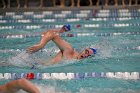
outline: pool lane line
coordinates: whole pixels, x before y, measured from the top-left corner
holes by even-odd
[[[64,72],[60,73],[37,73],[30,72],[26,73],[0,73],[0,80],[11,80],[23,78],[31,79],[42,80],[76,80],[74,79],[78,80],[82,79],[95,78],[101,78],[116,79],[131,80],[139,80],[140,78],[140,72],[93,72],[77,73],[62,73]]]
[[[110,36],[114,36],[127,35],[140,35],[140,32],[121,32],[107,33],[97,33],[89,32],[91,33],[87,32],[82,32],[80,33],[76,33],[64,34],[60,34],[60,36],[65,37],[79,37],[92,36],[104,36],[105,37]],[[24,38],[37,37],[41,37],[41,34],[34,34],[36,35],[29,34],[25,34],[27,35],[23,34],[11,35],[6,34],[8,35],[0,35],[0,38],[11,39],[22,38],[20,39]]]

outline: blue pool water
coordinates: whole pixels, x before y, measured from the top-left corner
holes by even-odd
[[[72,14],[69,14],[69,11],[65,12],[59,11],[47,12],[43,12],[44,16],[40,16],[41,12],[3,12],[0,17],[1,18],[0,29],[0,73],[26,73],[30,72],[39,73],[70,73],[101,72],[140,72],[140,29],[140,9],[124,10],[117,10],[98,10],[96,14],[94,10],[88,10],[81,12],[82,10],[71,11]],[[140,80],[133,80],[102,78],[84,78],[86,79],[70,80],[32,80],[38,86],[42,93],[140,93]],[[87,47],[93,47],[97,49],[97,54],[93,57],[78,61],[76,60],[63,60],[61,63],[46,67],[42,66],[37,66],[37,69],[31,69],[30,64],[25,63],[32,63],[42,61],[46,61],[53,57],[57,53],[59,49],[55,45],[53,42],[49,42],[42,51],[29,55],[25,53],[26,49],[36,43],[41,39],[40,35],[44,30],[54,28],[60,27],[66,23],[70,23],[72,27],[72,31],[68,33],[73,33],[73,37],[67,37],[67,33],[62,35],[62,38],[69,42],[74,48],[80,52]],[[3,84],[10,80],[0,80],[0,84]],[[68,16],[61,18],[62,14],[66,14]],[[81,15],[77,14],[81,13]],[[50,15],[55,14],[52,16]]]

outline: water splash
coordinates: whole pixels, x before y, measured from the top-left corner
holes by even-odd
[[[75,92],[76,93],[140,93],[140,90],[127,89],[123,88],[113,88],[115,89],[109,88],[97,88],[87,87],[85,88],[80,88],[79,91]],[[61,89],[56,86],[47,85],[41,84],[36,84],[36,85],[40,91],[40,93],[73,93],[73,90],[63,89]],[[28,93],[21,90],[18,92],[16,93]]]
[[[108,88],[82,88],[79,90],[80,91],[76,93],[140,93],[140,90],[127,89],[121,88],[114,88],[116,89]]]
[[[9,63],[10,64],[14,66],[23,67],[31,67],[32,65],[31,60],[29,56],[31,56],[27,53],[25,52],[27,51],[24,51],[22,52],[16,56],[11,58],[10,57],[8,61]]]
[[[112,57],[113,48],[114,47],[110,45],[112,44],[108,44],[110,43],[106,40],[103,40],[103,41],[94,45],[91,45],[89,46],[97,49],[97,55],[99,55],[95,57],[98,59],[98,58],[101,59],[105,59],[111,57]]]
[[[65,90],[61,90],[54,86],[47,85],[41,84],[36,84],[37,87],[40,91],[40,93],[73,93],[67,90],[63,91]],[[21,90],[16,93],[28,93],[22,90]]]
[[[50,60],[48,59],[43,59],[42,57],[38,57],[43,55],[39,53],[41,52],[37,53],[36,53],[32,55],[31,55],[27,53],[25,52],[27,51],[24,51],[22,52],[16,56],[11,58],[9,58],[8,62],[10,65],[23,68],[23,67],[26,68],[24,67],[30,68],[34,68],[32,69],[36,68],[35,69],[39,68],[37,69],[43,68],[58,67],[67,65],[72,64],[77,62],[77,60],[73,59],[75,60],[67,60],[65,59],[60,62],[57,64],[53,64],[46,60]],[[41,63],[44,62],[48,62],[49,65],[45,66]]]

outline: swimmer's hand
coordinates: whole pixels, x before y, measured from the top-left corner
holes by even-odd
[[[30,47],[26,50],[28,54],[29,53],[33,53],[38,51],[39,50],[43,48],[39,46],[41,45],[32,45],[34,46]]]

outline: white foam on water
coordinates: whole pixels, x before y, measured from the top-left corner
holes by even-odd
[[[27,53],[25,52],[27,51],[24,51],[22,52],[16,56],[11,58],[8,60],[9,64],[14,66],[24,68],[22,67],[35,68],[39,68],[37,69],[42,68],[57,67],[63,66],[75,63],[78,61],[76,60],[67,60],[65,59],[60,62],[56,63],[58,64],[51,64],[53,63],[49,62],[49,59],[45,59],[36,57],[38,55],[35,54],[31,55]],[[41,63],[44,63],[45,62],[49,65],[45,66]]]
[[[95,45],[90,45],[90,47],[97,49],[97,53],[96,56],[97,54],[96,59],[100,58],[98,59],[105,59],[111,57],[112,57],[113,48],[110,43],[109,45],[109,42],[108,42],[104,40],[102,42],[98,43]]]
[[[40,84],[35,84],[39,90],[40,92],[41,93],[73,93],[67,90],[64,91],[64,90],[59,89],[56,87],[48,85]],[[29,93],[22,90],[21,90],[16,93]]]
[[[127,89],[121,88],[80,88],[79,92],[76,93],[140,93],[140,90]]]
[[[16,56],[9,59],[8,62],[12,65],[19,67],[32,67],[32,61],[31,60],[33,59],[30,58],[28,53],[25,52],[27,51],[24,51],[22,52]]]
[[[80,88],[79,91],[75,92],[78,93],[140,93],[140,90],[138,89],[134,90],[132,89],[118,88],[97,88],[88,87],[84,88]],[[56,86],[47,85],[41,84],[36,84],[37,87],[40,91],[40,93],[73,93],[73,90],[61,89],[60,89]],[[21,90],[18,92],[16,93],[28,93]]]

